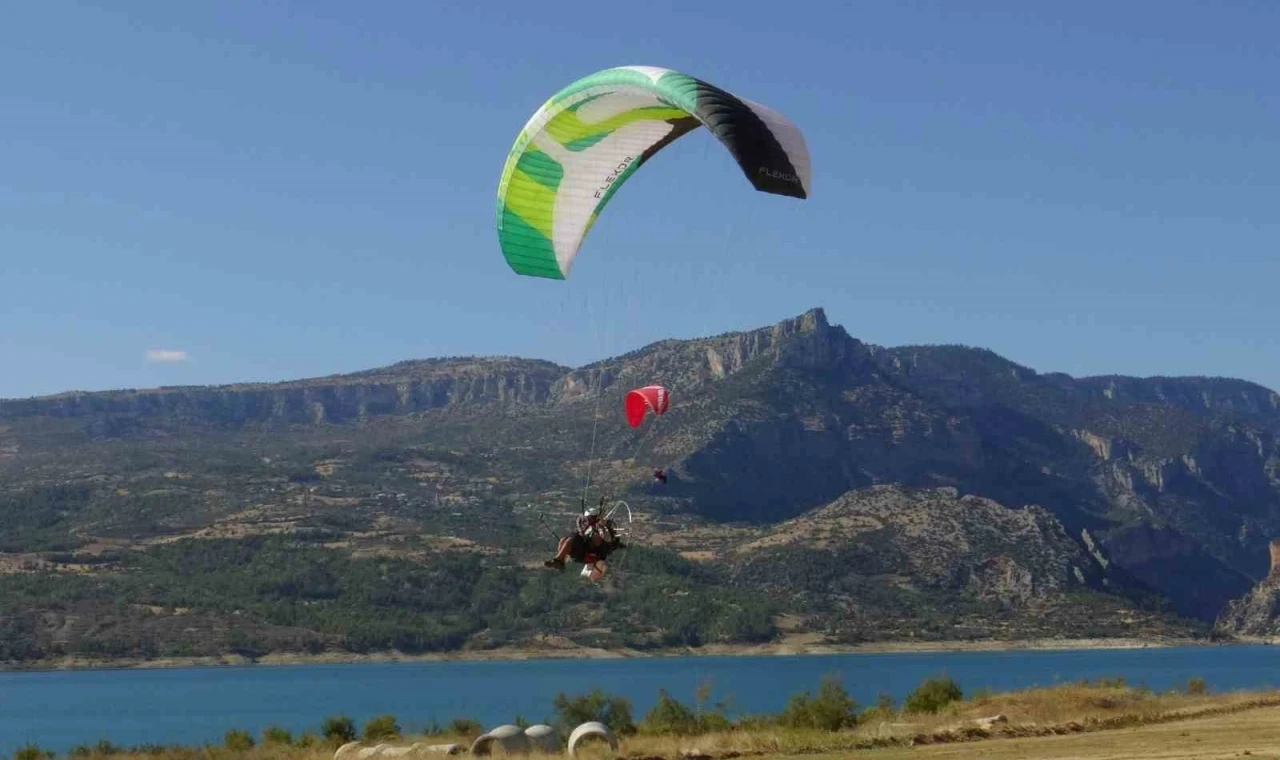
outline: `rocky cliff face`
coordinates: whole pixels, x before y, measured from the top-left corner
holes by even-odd
[[[596,389],[622,391],[645,384],[659,383],[680,394],[703,389],[710,383],[725,380],[762,361],[773,364],[790,364],[830,370],[844,365],[847,360],[866,358],[866,351],[861,342],[851,338],[842,328],[830,326],[823,309],[814,309],[766,328],[696,340],[666,340],[629,353],[568,372],[553,388],[553,398],[560,401],[571,401],[590,396]]]
[[[1244,381],[1214,378],[1073,378],[1060,374],[1040,374],[983,350],[951,346],[894,348],[877,353],[886,374],[901,386],[972,421],[987,456],[982,467],[963,476],[962,486],[1010,503],[1031,502],[1051,508],[1074,533],[1089,528],[1117,565],[1167,594],[1181,610],[1207,620],[1252,584],[1253,569],[1266,560],[1268,536],[1280,534],[1280,395]]]
[[[88,425],[105,432],[116,426],[130,432],[152,424],[178,421],[227,427],[267,423],[315,424],[356,422],[383,415],[402,416],[433,409],[484,404],[541,403],[550,399],[552,386],[567,369],[547,362],[518,359],[453,359],[406,362],[382,369],[353,374],[271,384],[248,384],[214,387],[178,387],[149,390],[125,390],[101,393],[68,393],[55,396],[20,400],[0,400],[0,421],[40,417],[84,420]],[[130,418],[130,424],[121,424],[120,417]]]
[[[1070,630],[1074,635],[1122,635],[1140,629],[1152,634],[1155,618],[1104,592],[1111,590],[1114,572],[1077,541],[1049,511],[1039,508],[1011,509],[992,500],[958,493],[954,488],[908,489],[897,486],[875,486],[846,493],[830,504],[769,528],[721,553],[724,561],[734,567],[740,584],[786,596],[843,639],[913,636],[1020,636]],[[1090,609],[1081,599],[1096,598],[1100,604]]]
[[[947,485],[1013,505],[1036,504],[1051,510],[1077,541],[1087,532],[1126,582],[1160,590],[1182,613],[1208,620],[1253,584],[1252,570],[1267,553],[1267,538],[1280,533],[1280,397],[1268,389],[1238,380],[1207,378],[1073,378],[1060,374],[1043,375],[984,350],[955,347],[880,348],[862,343],[827,322],[820,309],[768,329],[711,340],[652,346],[641,358],[648,372],[682,388],[683,409],[666,419],[660,440],[641,452],[669,466],[674,475],[667,495],[692,510],[721,520],[779,520],[828,502],[849,490],[886,482],[921,487]]]
[[[830,325],[823,311],[818,308],[769,328],[703,340],[659,344],[624,358],[617,376],[619,392],[641,382],[659,382],[671,388],[677,401],[663,419],[650,423],[653,433],[630,434],[616,425],[603,440],[602,456],[624,458],[637,457],[670,469],[672,479],[664,494],[696,512],[722,520],[775,521],[830,501],[852,488],[899,481],[950,484],[946,473],[974,465],[980,454],[973,425],[889,382],[875,360],[873,350],[840,327]]]
[[[976,596],[1014,603],[1082,587],[1100,588],[1105,572],[1050,512],[1041,508],[1010,509],[990,499],[960,493],[953,487],[918,491],[897,486],[875,486],[846,493],[832,503],[772,527],[764,537],[736,548],[740,556],[789,546],[811,550],[838,549],[860,541],[877,541],[882,549],[897,552],[903,559],[882,569],[909,577],[924,585],[971,590]]]
[[[0,468],[17,461],[14,479],[31,472],[31,451],[68,452],[90,438],[129,440],[138,432],[163,431],[167,455],[189,446],[192,469],[207,457],[195,426],[264,429],[285,423],[312,431],[376,418],[432,442],[437,452],[397,466],[441,495],[475,504],[499,489],[513,498],[581,492],[585,472],[603,491],[638,493],[656,510],[731,522],[778,523],[832,502],[850,491],[888,483],[919,488],[951,487],[1014,507],[1036,505],[1050,511],[1072,540],[1108,561],[1113,581],[1159,590],[1183,613],[1212,621],[1229,601],[1249,591],[1266,560],[1269,538],[1280,534],[1280,397],[1267,389],[1240,381],[1209,378],[1077,378],[1036,372],[984,350],[952,346],[882,348],[859,341],[816,309],[772,326],[699,340],[669,340],[577,369],[524,359],[444,359],[406,363],[367,372],[286,383],[85,394],[0,402]],[[632,431],[621,418],[621,396],[632,387],[655,382],[672,388],[674,403],[666,415]],[[1014,599],[1037,572],[1024,558],[992,554],[974,573],[1000,595]],[[668,486],[655,488],[648,471],[661,465],[670,473]],[[40,477],[56,483],[62,465],[49,460]],[[341,437],[359,440],[363,433],[351,427]]]
[[[1216,621],[1215,630],[1220,633],[1241,638],[1269,639],[1280,637],[1280,539],[1273,539],[1270,543],[1270,567],[1267,576],[1246,595],[1229,603]]]
[[[1227,378],[1170,378],[1166,377],[1138,378],[1115,376],[1091,377],[1080,381],[1082,387],[1120,404],[1149,404],[1173,407],[1195,412],[1244,415],[1273,420],[1280,414],[1280,394],[1249,382]]]

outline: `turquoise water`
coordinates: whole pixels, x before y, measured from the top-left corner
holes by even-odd
[[[228,728],[248,729],[257,737],[263,727],[276,723],[297,733],[318,727],[322,717],[343,712],[360,724],[373,715],[393,713],[407,730],[458,716],[475,717],[488,727],[523,717],[534,722],[550,718],[556,693],[583,693],[596,686],[631,699],[637,721],[653,705],[660,687],[682,701],[691,701],[699,682],[712,681],[715,699],[730,698],[732,711],[759,712],[780,710],[792,694],[816,687],[824,674],[838,672],[850,693],[864,705],[872,704],[880,690],[900,699],[925,677],[946,672],[968,693],[981,688],[1003,690],[1087,678],[1122,676],[1131,684],[1144,684],[1158,690],[1180,687],[1190,677],[1203,677],[1212,689],[1227,690],[1280,686],[1280,648],[1262,645],[1128,650],[835,655],[831,656],[699,657],[607,660],[277,666],[21,673],[0,673],[0,752],[5,756],[29,740],[59,752],[106,738],[117,744],[220,742]]]

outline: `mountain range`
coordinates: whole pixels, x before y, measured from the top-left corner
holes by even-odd
[[[580,368],[513,357],[420,359],[352,374],[277,383],[80,393],[0,402],[0,658],[26,663],[60,656],[143,657],[299,650],[426,651],[529,645],[554,633],[580,645],[636,649],[775,641],[798,636],[848,643],[876,640],[1242,634],[1240,604],[1269,573],[1269,542],[1280,535],[1280,394],[1255,384],[1226,378],[1073,377],[1036,372],[983,349],[951,345],[884,348],[862,342],[815,309],[764,328],[693,340],[666,340]],[[635,516],[633,544],[608,582],[595,587],[542,568],[540,560],[581,504],[603,496],[627,500]],[[671,390],[671,407],[632,430],[622,416],[625,392],[654,382]]]

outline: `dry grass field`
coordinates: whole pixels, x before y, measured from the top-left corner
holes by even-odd
[[[624,738],[618,754],[601,744],[579,755],[587,760],[615,757],[651,760],[727,760],[731,758],[811,758],[864,757],[870,760],[987,758],[994,760],[1021,758],[1103,759],[1280,758],[1280,691],[1203,694],[1194,690],[1162,694],[1116,684],[1062,686],[975,697],[950,704],[937,714],[905,714],[874,708],[862,712],[858,727],[837,731],[780,728],[763,722],[696,736],[655,735],[645,731]],[[83,749],[72,756],[88,758],[151,758],[157,760],[331,760],[337,745],[314,739],[305,747],[263,743],[257,736],[253,748],[201,747],[103,753]],[[434,744],[457,742],[464,748],[471,744],[468,736],[406,736],[385,745],[404,749],[415,743]],[[402,750],[376,756],[443,757],[437,754]],[[342,752],[344,760],[358,758],[361,749],[377,746],[378,741]],[[46,756],[30,752],[16,756],[29,760]],[[551,756],[531,755],[527,760],[551,760]]]

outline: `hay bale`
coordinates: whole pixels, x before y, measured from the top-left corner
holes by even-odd
[[[518,726],[507,724],[493,729],[475,740],[471,747],[471,754],[476,755],[488,755],[491,751],[491,745],[496,742],[500,745],[507,754],[524,754],[530,751],[530,740]]]
[[[561,737],[554,727],[542,723],[525,728],[524,733],[530,745],[534,750],[550,754],[559,752],[561,748]]]
[[[573,730],[568,741],[568,753],[571,757],[575,757],[576,747],[584,740],[590,738],[604,739],[608,743],[612,751],[616,752],[619,746],[616,736],[606,725],[597,721],[591,721],[580,725]]]

